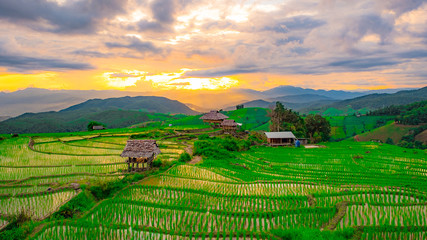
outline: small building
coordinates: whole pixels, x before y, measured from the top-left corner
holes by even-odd
[[[296,138],[292,132],[288,131],[286,132],[265,132],[265,134],[267,138],[267,142],[272,146],[278,146],[293,145],[296,139]]]
[[[211,112],[204,114],[202,117],[198,118],[203,120],[203,122],[213,124],[213,127],[219,127],[222,122],[229,117],[221,113],[218,112],[220,111],[209,111]]]
[[[307,145],[308,143],[308,139],[306,138],[298,138],[298,140],[299,140],[301,145]]]
[[[128,140],[123,152],[122,151],[121,157],[127,157],[126,163],[128,164],[128,171],[142,171],[150,169],[152,166],[153,161],[157,155],[161,153],[161,152],[155,140]]]
[[[221,124],[221,128],[225,131],[236,131],[238,124],[233,120],[223,120]]]
[[[94,130],[103,130],[106,128],[104,126],[100,125],[96,125],[91,128]]]

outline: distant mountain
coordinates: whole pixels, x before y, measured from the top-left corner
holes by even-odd
[[[0,116],[0,122],[6,120],[10,118],[9,116]]]
[[[317,90],[306,88],[297,87],[286,85],[282,85],[284,86],[279,86],[262,92],[263,95],[272,98],[285,96],[306,95],[318,95],[333,99],[341,100],[350,99],[370,94],[375,93],[394,93],[404,89],[387,89],[379,90],[357,91],[359,92],[352,91],[330,90]]]
[[[269,101],[274,102],[276,101],[290,103],[306,103],[318,101],[338,101],[338,100],[328,97],[320,95],[314,94],[302,94],[300,95],[294,95],[284,96],[268,99]]]
[[[168,90],[152,92],[136,92],[113,90],[53,90],[34,88],[29,88],[13,92],[0,92],[0,116],[9,116],[14,117],[29,112],[34,113],[52,111],[57,111],[81,103],[90,99],[103,99],[130,96],[163,96],[183,102],[193,104],[193,110],[205,112],[207,110],[231,108],[240,103],[260,99],[271,102],[275,101],[274,98],[289,97],[286,99],[278,99],[282,102],[297,103],[308,102],[310,96],[320,96],[333,99],[342,100],[357,97],[374,93],[393,93],[398,91],[398,89],[389,89],[369,91],[352,92],[344,91],[332,91],[308,89],[290,86],[281,86],[265,91],[260,91],[240,88],[217,91],[200,90],[196,91],[192,90]],[[297,98],[298,95],[303,97]]]
[[[377,94],[377,93],[355,98],[332,103],[323,106],[313,107],[308,107],[302,110],[304,111],[302,112],[317,111],[323,112],[329,108],[342,109],[351,108],[355,110],[364,109],[374,110],[385,107],[393,105],[404,105],[419,101],[427,100],[427,87],[415,90],[406,90],[391,94]]]
[[[104,90],[100,91],[90,90],[53,90],[34,88],[29,88],[8,93],[1,92],[0,97],[0,115],[10,116],[14,117],[28,112],[35,113],[39,112],[56,111],[60,110],[93,98],[105,98],[129,96],[142,95],[139,93],[124,92],[116,90]]]
[[[119,98],[97,99],[92,99],[87,101],[70,107],[60,111],[61,112],[74,111],[78,110],[82,110],[94,112],[98,112],[108,110],[115,110],[119,109],[124,110],[132,110],[152,112],[163,113],[173,113],[192,114],[196,114],[197,112],[189,108],[189,107],[178,101],[169,99],[164,97],[150,96],[139,96],[137,97],[123,97]]]
[[[337,101],[338,100],[321,100],[306,102],[288,102],[280,101],[280,97],[274,101],[267,101],[260,99],[252,101],[241,103],[242,104],[246,107],[256,107],[267,108],[274,107],[277,101],[281,102],[284,106],[286,108],[291,109],[298,112],[306,108],[319,108]],[[228,107],[230,108],[226,108],[226,110],[231,110],[236,109],[233,107]]]
[[[178,113],[193,114],[197,113],[180,102],[162,97],[141,96],[139,97],[134,97],[112,98],[103,100],[99,99],[90,100],[57,112],[28,113],[0,122],[0,133],[33,133],[56,132],[65,132],[84,131],[90,121],[97,121],[106,124],[108,128],[126,127],[138,123],[150,121],[159,121],[168,118],[174,118],[174,116],[161,114],[159,113]]]
[[[252,107],[250,108],[254,107],[269,108],[270,106],[274,106],[275,104],[274,102],[270,102],[260,99],[256,100],[255,100],[242,103],[243,104],[245,108]]]
[[[329,91],[325,90],[321,90],[307,89],[298,87],[290,86],[280,86],[263,92],[264,96],[277,97],[289,96],[302,95],[318,95],[334,99],[338,99],[340,100],[353,98],[361,96],[366,95],[366,93],[360,92],[355,92],[341,91],[331,90]]]

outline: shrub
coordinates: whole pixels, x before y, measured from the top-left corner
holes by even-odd
[[[198,136],[198,140],[206,140],[210,139],[209,135],[207,134],[202,134]]]
[[[349,228],[342,231],[320,231],[319,229],[299,228],[294,229],[280,230],[273,230],[272,233],[277,236],[278,236],[282,239],[289,240],[342,240],[351,239],[354,232],[354,228]]]
[[[25,239],[26,235],[29,233],[29,229],[26,227],[22,227],[25,223],[30,221],[33,214],[30,209],[24,209],[24,208],[17,214],[9,217],[9,222],[10,222],[7,227],[0,232],[0,239],[15,240]]]
[[[61,206],[59,210],[52,215],[52,217],[57,219],[68,218],[72,218],[77,214],[83,213],[83,212],[87,211],[94,206],[95,202],[92,195],[87,191],[84,191],[78,195],[70,200],[69,202],[62,206]]]
[[[181,162],[189,162],[191,160],[191,156],[186,152],[185,152],[181,154],[180,155],[178,161]]]
[[[160,167],[162,165],[162,161],[158,159],[157,158],[154,162],[153,160],[153,167]]]

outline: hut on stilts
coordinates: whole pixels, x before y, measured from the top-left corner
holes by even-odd
[[[210,112],[205,114],[198,119],[204,120],[203,121],[203,122],[211,124],[214,128],[218,128],[220,127],[222,122],[229,117],[223,114],[218,111],[210,111]]]
[[[123,152],[120,156],[123,157],[127,157],[126,163],[128,164],[128,171],[144,171],[150,169],[152,166],[153,161],[157,155],[161,153],[161,152],[155,140],[128,140]]]

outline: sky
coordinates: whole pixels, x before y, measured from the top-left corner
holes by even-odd
[[[347,90],[425,87],[427,82],[427,0],[269,0],[258,1],[252,0],[94,0],[0,0],[0,87],[0,91],[13,91],[30,87],[54,89],[104,90],[109,89],[143,92],[178,90],[193,91],[213,91],[242,88],[264,90],[281,85],[288,85],[318,89],[340,89]]]

